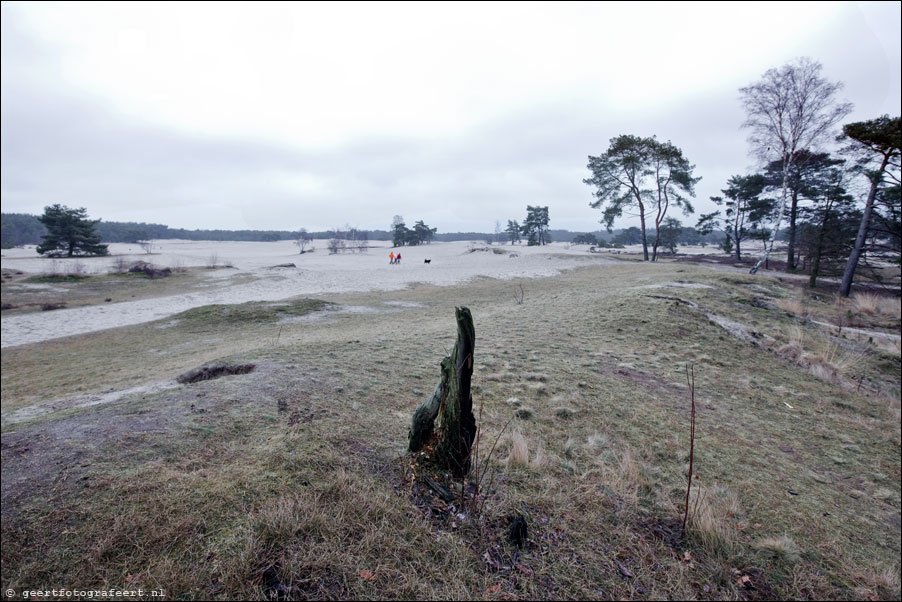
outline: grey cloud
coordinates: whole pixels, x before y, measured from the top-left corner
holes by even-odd
[[[759,73],[738,84],[716,85],[681,103],[667,103],[667,90],[657,90],[649,79],[649,94],[662,98],[652,111],[614,111],[578,94],[539,106],[524,104],[453,135],[435,139],[384,136],[356,139],[339,147],[310,150],[262,140],[206,135],[163,128],[135,116],[116,113],[104,99],[65,86],[55,49],[38,43],[16,27],[15,11],[3,6],[2,143],[2,210],[37,213],[54,201],[88,208],[92,217],[121,221],[139,215],[176,227],[328,228],[349,223],[366,228],[388,228],[393,215],[402,214],[409,220],[422,219],[443,231],[492,229],[495,220],[522,219],[528,204],[550,205],[552,227],[598,229],[599,211],[590,209],[591,191],[585,184],[587,156],[605,152],[611,138],[622,134],[655,135],[680,147],[703,178],[697,189],[697,211],[709,211],[707,197],[719,194],[729,176],[748,172],[753,162],[747,153],[737,88],[758,78]],[[863,56],[849,52],[855,40],[829,44],[829,33],[801,41],[800,51],[825,62],[825,76],[836,79],[838,73],[855,73],[849,87],[882,97],[898,98],[898,73],[887,88],[887,68],[898,63],[863,32],[863,21],[855,24]],[[869,98],[863,101],[849,97],[863,107],[854,119],[871,119],[875,104]],[[297,185],[304,178],[322,187]]]

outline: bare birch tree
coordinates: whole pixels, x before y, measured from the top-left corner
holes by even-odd
[[[299,249],[300,254],[304,254],[305,250],[308,245],[312,240],[312,235],[307,232],[306,228],[302,228],[298,231],[295,243]]]
[[[770,240],[765,246],[763,255],[749,272],[755,274],[773,250],[789,195],[789,179],[796,152],[805,149],[816,152],[820,144],[832,138],[833,129],[852,109],[851,103],[838,102],[836,96],[844,84],[830,82],[820,76],[822,64],[804,57],[776,69],[769,69],[758,82],[739,90],[748,119],[742,125],[751,131],[748,139],[753,153],[764,162],[782,161],[783,171],[779,210]]]

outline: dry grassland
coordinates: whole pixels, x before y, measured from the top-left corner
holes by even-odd
[[[505,281],[483,278],[453,287],[418,285],[395,292],[323,295],[318,300],[203,308],[163,321],[4,349],[2,356],[2,589],[141,587],[181,599],[900,599],[900,352],[862,336],[845,337],[854,329],[899,335],[899,316],[838,305],[831,299],[812,299],[769,276],[752,277],[692,266],[627,262],[574,269],[552,278]],[[481,419],[481,459],[488,463],[479,513],[460,501],[461,484],[435,474],[455,495],[445,502],[412,477],[405,439],[412,411],[436,386],[439,360],[454,345],[456,305],[470,307],[477,331],[473,397]],[[685,366],[694,365],[697,409],[692,516],[685,538],[679,535],[688,467],[689,402]],[[174,383],[179,374],[213,361],[257,365],[253,372],[183,385]],[[529,531],[522,549],[508,540],[509,520],[524,516]],[[110,389],[135,389],[126,395],[104,398]]]

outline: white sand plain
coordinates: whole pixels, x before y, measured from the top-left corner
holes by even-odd
[[[233,304],[251,301],[276,301],[292,297],[358,291],[388,291],[401,289],[415,283],[449,286],[479,277],[504,279],[551,276],[585,263],[606,261],[604,253],[588,253],[588,247],[557,243],[542,247],[499,245],[488,246],[481,242],[453,242],[401,248],[401,265],[389,265],[389,252],[394,251],[388,242],[372,241],[367,252],[329,254],[326,240],[313,240],[314,252],[300,255],[293,241],[261,242],[227,242],[159,240],[153,242],[152,254],[147,254],[138,245],[110,244],[110,256],[97,258],[48,259],[37,255],[33,246],[2,251],[2,268],[18,270],[31,274],[68,273],[86,273],[99,274],[111,272],[119,261],[146,261],[158,267],[207,267],[214,264],[233,268],[207,271],[203,288],[163,297],[2,317],[2,347],[10,347],[161,319],[192,308],[212,304]],[[49,288],[53,284],[18,284],[24,286]],[[285,263],[294,263],[296,268],[272,268]]]

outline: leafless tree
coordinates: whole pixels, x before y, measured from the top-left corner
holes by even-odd
[[[799,150],[816,151],[821,143],[832,139],[833,129],[852,109],[851,103],[839,102],[835,97],[844,84],[830,82],[820,76],[822,64],[804,57],[776,69],[769,69],[759,82],[740,89],[740,96],[748,117],[742,126],[750,129],[749,141],[753,153],[764,162],[783,161],[783,174],[780,207],[769,244],[765,245],[764,254],[749,272],[754,274],[767,259],[773,248],[789,195],[789,179],[793,160]]]
[[[358,248],[358,252],[363,253],[367,252],[368,246],[368,232],[364,231],[360,231],[358,235],[357,244]]]
[[[312,235],[307,232],[306,228],[301,228],[297,234],[297,238],[295,242],[299,249],[300,254],[304,254],[307,246],[312,240]]]
[[[347,244],[345,240],[337,237],[338,236],[333,236],[329,241],[327,246],[330,254],[335,254],[342,253],[348,249]]]

